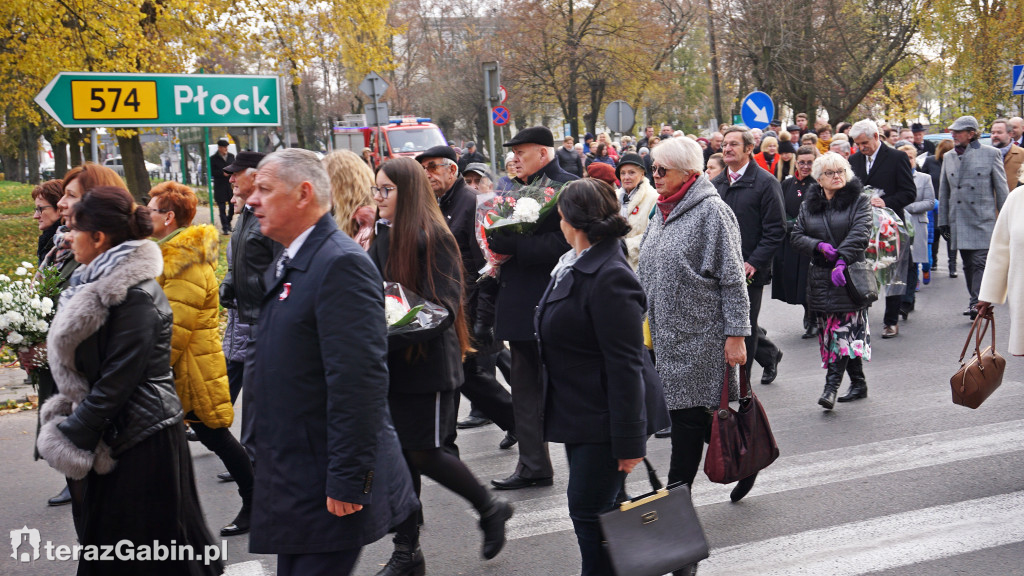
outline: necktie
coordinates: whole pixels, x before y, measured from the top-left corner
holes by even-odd
[[[285,267],[290,260],[287,251],[283,252],[276,265],[275,274],[275,278],[281,278],[284,272]]]
[[[730,172],[729,174],[730,182],[734,182],[738,179],[740,178],[740,174],[736,172]]]
[[[873,158],[869,156],[868,158],[867,156],[866,172],[870,172],[873,162]]]

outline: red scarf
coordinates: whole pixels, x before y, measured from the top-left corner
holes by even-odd
[[[683,198],[688,190],[698,178],[696,173],[691,178],[682,185],[679,190],[667,198],[659,197],[657,205],[662,215],[663,223],[672,211]]]

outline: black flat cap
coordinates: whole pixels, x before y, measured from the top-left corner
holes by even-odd
[[[781,121],[778,119],[774,119],[770,122],[770,126],[777,126],[781,127]]]
[[[226,173],[233,173],[241,171],[248,168],[257,168],[260,161],[264,158],[265,154],[257,152],[248,151],[244,151],[237,154],[233,163],[222,170]]]
[[[504,147],[510,147],[522,144],[537,144],[542,146],[551,147],[555,146],[552,132],[547,128],[543,126],[536,126],[521,130],[510,140],[503,144]]]
[[[226,139],[221,138],[216,142],[217,146],[222,147],[228,147],[230,142]]]
[[[428,158],[443,158],[451,160],[453,162],[457,162],[457,155],[455,151],[452,147],[445,145],[439,145],[430,148],[415,157],[415,161],[420,162]]]

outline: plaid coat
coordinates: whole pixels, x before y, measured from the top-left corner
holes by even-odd
[[[997,215],[1008,195],[1007,181],[1001,153],[995,148],[973,140],[961,156],[952,151],[944,155],[940,180],[939,195],[938,226],[950,226],[952,248],[960,250],[988,250]]]

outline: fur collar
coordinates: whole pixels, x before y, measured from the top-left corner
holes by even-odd
[[[74,479],[82,479],[92,468],[101,474],[110,472],[116,463],[110,455],[110,449],[101,441],[93,453],[78,448],[57,428],[57,424],[65,420],[89,394],[90,386],[84,375],[77,370],[75,364],[75,352],[78,346],[90,336],[98,331],[107,320],[109,308],[123,303],[130,288],[145,280],[154,278],[163,271],[163,263],[160,248],[152,241],[142,243],[134,252],[121,261],[110,274],[94,282],[84,285],[71,299],[61,302],[50,329],[47,340],[50,369],[60,392],[46,401],[40,410],[40,431],[37,442],[39,452],[52,467]]]
[[[163,258],[163,267],[162,274],[166,277],[177,277],[184,270],[196,264],[209,263],[216,268],[219,254],[219,235],[216,229],[211,225],[196,225],[183,228],[172,238],[159,244]]]
[[[831,206],[837,210],[844,210],[856,202],[863,189],[861,183],[857,178],[853,178],[842,188],[838,191],[831,202]],[[823,191],[819,184],[813,184],[807,194],[805,203],[809,212],[813,214],[824,212],[830,203],[825,196]]]

